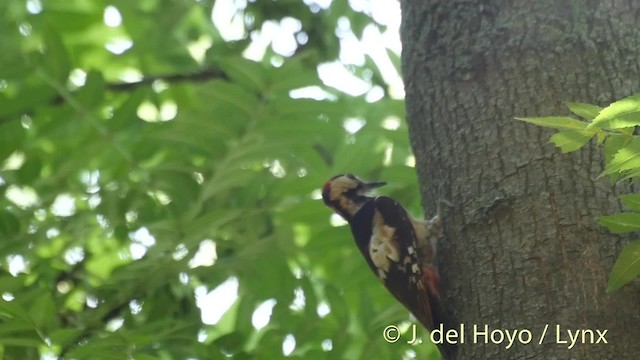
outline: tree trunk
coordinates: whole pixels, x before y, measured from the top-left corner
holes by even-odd
[[[439,264],[444,302],[455,319],[465,325],[465,344],[459,347],[455,359],[553,359],[640,359],[640,288],[637,281],[611,294],[605,293],[607,279],[615,259],[627,239],[611,234],[597,223],[598,216],[621,211],[617,196],[628,189],[613,186],[607,178],[595,179],[602,170],[602,149],[592,144],[573,154],[563,154],[548,142],[551,131],[513,120],[515,116],[546,116],[568,113],[561,102],[576,101],[603,105],[640,91],[640,1],[576,1],[554,0],[523,1],[441,0],[402,0],[403,63],[408,121],[426,213],[433,214],[438,197],[452,201],[454,208],[445,212],[446,235],[439,245]],[[497,344],[481,335],[474,338],[473,327],[519,331],[527,344],[520,344],[518,338],[508,350],[509,339]],[[568,331],[582,330],[572,349]],[[539,341],[548,323],[549,327],[541,345]],[[596,330],[606,333],[603,341]],[[494,340],[500,340],[500,333],[494,333]]]

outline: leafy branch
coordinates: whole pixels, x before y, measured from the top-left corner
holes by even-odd
[[[131,91],[141,86],[147,86],[152,84],[157,81],[161,81],[169,83],[192,82],[200,82],[215,79],[229,79],[226,73],[220,69],[216,68],[211,68],[209,69],[205,69],[199,72],[191,73],[181,73],[151,76],[147,76],[138,81],[123,83],[110,83],[106,84],[106,88],[112,91],[120,92],[121,91]]]
[[[178,73],[159,75],[150,75],[143,77],[140,81],[126,82],[105,83],[105,88],[110,91],[117,92],[130,92],[138,88],[145,86],[149,86],[158,81],[174,84],[184,82],[202,82],[215,79],[221,79],[226,80],[230,77],[221,69],[212,67],[198,72],[188,73]],[[66,103],[66,97],[59,91],[47,101],[50,106],[56,106]],[[28,109],[25,111],[21,111],[20,114],[10,114],[0,118],[0,125],[15,119],[17,115],[27,114],[32,115],[36,111],[33,109]],[[41,106],[39,103],[34,105]],[[70,90],[69,93],[74,94]]]
[[[518,120],[558,130],[549,140],[564,153],[579,150],[593,138],[597,138],[597,144],[603,146],[605,162],[605,168],[598,177],[609,176],[613,182],[628,179],[634,180],[640,177],[640,136],[635,134],[636,127],[640,125],[640,94],[614,102],[605,108],[583,103],[565,103],[571,112],[584,120],[579,120],[572,117],[555,116],[551,117],[515,118]],[[640,240],[636,240],[624,246],[610,274],[606,292],[612,292],[640,276]],[[600,217],[599,223],[613,233],[620,234],[640,231],[640,194],[627,194],[620,197],[623,204],[629,211]]]

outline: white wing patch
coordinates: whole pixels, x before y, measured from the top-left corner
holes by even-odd
[[[369,247],[370,258],[378,270],[377,272],[379,277],[384,280],[391,267],[392,263],[398,263],[400,260],[400,253],[397,247],[398,246],[397,242],[394,238],[396,229],[386,225],[375,225],[372,232],[372,236],[370,240]],[[378,221],[374,218],[373,224],[382,224],[382,221]],[[381,215],[377,214],[373,217],[378,217]]]

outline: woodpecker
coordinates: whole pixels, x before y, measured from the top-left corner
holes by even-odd
[[[418,321],[430,331],[444,323],[444,318],[438,290],[439,277],[434,262],[436,253],[435,242],[442,233],[442,221],[439,210],[437,215],[428,221],[416,219],[410,216],[403,206],[393,199],[385,196],[373,197],[368,195],[370,191],[386,184],[385,182],[365,182],[352,174],[342,174],[333,177],[324,184],[322,191],[322,197],[326,205],[348,222],[357,246],[370,268],[390,293],[412,313]],[[446,347],[440,347],[443,354],[449,351]]]

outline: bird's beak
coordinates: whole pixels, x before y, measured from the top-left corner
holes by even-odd
[[[376,182],[366,183],[365,186],[366,190],[370,190],[386,185],[387,183],[383,181],[379,181],[381,182]]]

